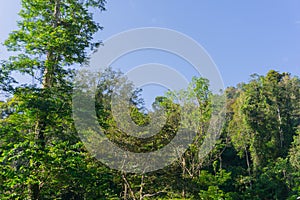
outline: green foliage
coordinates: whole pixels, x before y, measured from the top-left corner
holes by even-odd
[[[74,73],[68,66],[84,63],[88,59],[87,54],[98,44],[93,42],[93,34],[102,28],[93,20],[90,9],[94,7],[104,10],[104,1],[100,0],[71,1],[63,0],[52,0],[48,2],[37,0],[22,0],[22,9],[19,14],[21,19],[18,23],[19,29],[11,33],[5,43],[9,50],[17,51],[17,55],[11,57],[1,65],[0,78],[2,90],[6,90],[10,87],[9,83],[13,81],[9,76],[14,70],[30,76],[38,80],[42,87],[35,85],[17,85],[13,91],[13,97],[1,105],[1,115],[0,128],[1,140],[0,144],[1,162],[1,188],[0,199],[81,199],[85,198],[94,199],[102,198],[116,192],[111,187],[114,183],[109,171],[90,157],[81,143],[74,128],[71,110],[71,94],[72,89],[70,81]]]
[[[292,171],[291,172],[293,177],[294,178],[290,180],[290,183],[292,190],[291,194],[292,193],[293,194],[291,198],[289,199],[294,199],[299,196],[300,196],[300,154],[299,156],[300,150],[300,130],[298,126],[297,135],[294,136],[294,140],[292,144],[292,146],[289,153],[289,160],[292,167]]]
[[[207,191],[201,190],[200,194],[199,192],[200,198],[202,200],[223,200],[228,199],[228,200],[232,199],[229,195],[225,193],[221,190],[217,187],[219,186],[209,186],[208,190]]]
[[[11,57],[6,61],[1,61],[0,70],[0,91],[11,92],[11,97],[4,102],[0,101],[0,199],[181,199],[296,199],[300,194],[300,128],[300,79],[287,73],[280,73],[273,70],[269,71],[266,76],[253,75],[251,82],[240,84],[237,88],[231,87],[225,91],[226,99],[220,94],[213,94],[209,89],[208,79],[194,77],[186,90],[170,91],[164,96],[156,97],[151,111],[146,111],[140,89],[133,86],[121,72],[114,71],[110,68],[100,74],[94,75],[82,73],[82,83],[87,87],[96,82],[95,105],[98,123],[103,129],[108,138],[121,148],[138,153],[154,151],[163,147],[171,141],[181,126],[186,130],[193,129],[198,133],[187,151],[168,167],[157,171],[145,174],[133,174],[118,172],[108,168],[96,160],[86,149],[77,134],[72,117],[72,82],[74,74],[73,66],[88,62],[88,56],[100,43],[93,40],[93,35],[103,28],[93,20],[91,9],[96,8],[103,12],[105,4],[105,0],[83,0],[79,1],[61,0],[22,0],[22,9],[20,13],[19,29],[11,33],[5,43],[9,50],[15,51],[16,55]],[[143,139],[130,136],[123,130],[118,127],[119,123],[115,118],[120,113],[113,113],[111,101],[115,95],[127,99],[130,103],[126,108],[119,105],[121,111],[129,111],[129,116],[137,126],[144,126],[150,123],[159,124],[160,120],[152,122],[150,117],[158,113],[165,113],[161,120],[166,122],[155,136]],[[225,102],[227,107],[225,127],[219,131],[220,138],[206,158],[201,156],[201,145],[209,133],[210,120],[217,114],[223,114],[221,107]],[[15,70],[38,80],[38,85],[16,85],[11,75]],[[90,98],[91,93],[87,90],[85,98]],[[224,124],[214,124],[219,127]],[[183,110],[187,111],[185,116]]]

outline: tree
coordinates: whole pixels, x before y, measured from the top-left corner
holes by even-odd
[[[244,84],[240,87],[238,96],[232,105],[233,114],[228,126],[229,136],[234,147],[240,156],[244,155],[246,159],[247,163],[248,176],[240,172],[241,178],[237,177],[235,181],[242,182],[249,182],[244,186],[239,186],[245,193],[247,199],[246,193],[251,194],[252,198],[265,199],[286,199],[289,194],[293,184],[292,171],[290,165],[287,161],[288,152],[299,123],[299,79],[287,73],[280,73],[272,70],[265,76],[253,75],[250,83]],[[238,170],[239,165],[233,170]]]
[[[17,71],[35,78],[39,84],[35,85],[16,86],[13,99],[8,103],[14,107],[14,112],[1,122],[1,133],[3,137],[3,141],[6,145],[1,146],[3,167],[5,168],[5,174],[3,198],[27,198],[31,199],[54,198],[58,195],[64,196],[66,192],[70,194],[68,198],[77,198],[85,193],[80,191],[78,183],[74,184],[75,176],[69,183],[63,182],[59,185],[67,190],[53,194],[54,190],[49,184],[48,178],[52,177],[54,181],[60,177],[56,167],[70,167],[76,163],[75,154],[84,165],[86,158],[79,156],[84,150],[77,137],[72,123],[71,112],[71,98],[72,85],[70,81],[73,75],[72,66],[82,64],[88,60],[88,55],[100,42],[93,42],[93,34],[103,28],[93,20],[90,8],[96,8],[103,12],[105,0],[85,0],[81,1],[55,0],[46,1],[38,0],[22,0],[22,8],[19,14],[21,19],[18,23],[19,29],[11,33],[5,43],[9,51],[16,51],[18,55],[10,57],[8,61],[4,62],[6,72],[5,76],[13,71]],[[70,153],[68,158],[62,159],[59,147]],[[58,160],[52,155],[61,156]],[[85,169],[83,169],[76,172],[83,173]],[[65,174],[72,173],[66,169]],[[8,127],[16,127],[11,129]]]
[[[251,143],[251,139],[253,136],[253,131],[249,126],[246,121],[246,117],[242,112],[242,110],[243,102],[245,98],[243,93],[236,98],[234,103],[230,105],[233,113],[232,118],[229,122],[228,127],[229,136],[234,147],[237,151],[239,156],[241,157],[245,157],[246,159],[247,169],[249,177],[251,174],[251,162],[249,152],[250,145]]]
[[[299,102],[296,100],[299,96],[299,83],[296,78],[292,78],[289,74],[285,73],[280,74],[272,69],[265,77],[262,76],[258,76],[249,83],[244,86],[243,97],[241,109],[243,113],[246,124],[251,130],[252,133],[250,145],[251,156],[255,167],[262,167],[267,165],[267,163],[275,160],[279,157],[286,157],[293,137],[299,119],[295,113],[299,113]],[[245,122],[240,121],[241,124]]]
[[[189,140],[191,127],[196,133],[195,139],[187,151],[169,166],[154,172],[138,174],[120,172],[110,169],[96,160],[82,143],[76,130],[72,115],[72,96],[75,92],[72,82],[76,66],[88,62],[88,56],[100,43],[93,40],[93,34],[102,28],[93,19],[91,10],[95,8],[104,11],[105,0],[22,0],[21,19],[18,23],[19,29],[11,33],[5,45],[16,54],[0,64],[0,91],[12,93],[9,99],[0,102],[0,199],[146,199],[150,198],[165,199],[185,198],[200,199],[295,199],[300,193],[299,157],[300,93],[300,79],[287,73],[281,73],[271,70],[265,76],[253,75],[250,82],[226,90],[227,112],[225,128],[216,134],[221,137],[207,157],[203,158],[201,146],[210,133],[210,125],[223,126],[220,121],[214,119],[214,115],[223,114],[222,106],[224,102],[223,95],[213,94],[209,89],[209,81],[203,78],[193,78],[188,88],[180,91],[171,91],[164,96],[156,97],[152,111],[146,112],[141,95],[141,90],[135,87],[119,72],[114,71],[110,68],[94,77],[89,74],[83,75],[82,84],[89,84],[93,81],[97,81],[95,93],[86,91],[87,99],[92,94],[96,101],[95,106],[98,123],[103,129],[107,137],[123,150],[140,153],[156,151],[170,142],[181,128],[183,134],[182,141]],[[133,137],[119,127],[123,122],[128,130],[133,130],[120,113],[113,113],[112,105],[129,112],[130,119],[139,127],[151,123],[151,116],[164,111],[163,120],[155,121],[154,126],[165,119],[165,124],[161,127],[156,135],[148,138]],[[36,80],[37,84],[18,85],[10,75],[15,71],[28,75]],[[130,102],[126,108],[121,108],[123,104],[115,105],[111,104],[112,98],[124,97]],[[138,130],[138,134],[152,133],[152,128],[143,132]],[[114,119],[120,115],[121,121]]]

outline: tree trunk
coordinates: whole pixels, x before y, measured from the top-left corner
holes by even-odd
[[[123,196],[124,200],[128,199],[127,198],[127,185],[128,184],[124,183],[124,198]]]
[[[43,89],[42,94],[42,98],[45,98],[44,93],[45,95],[46,90],[53,87],[55,73],[55,67],[57,63],[57,59],[54,55],[50,50],[47,54],[46,62],[43,77],[43,83],[42,85]],[[38,147],[39,151],[44,151],[46,143],[45,138],[45,132],[47,124],[46,125],[47,113],[45,110],[40,110],[40,112],[38,116],[37,115],[37,120],[35,130],[35,142]],[[39,200],[40,198],[40,186],[37,182],[33,184],[29,184],[30,195],[30,199],[35,200]],[[58,26],[60,15],[60,10],[61,0],[55,0],[55,6],[53,14],[54,19],[53,26],[54,28]],[[35,168],[36,166],[36,170],[39,166],[41,164],[37,162]]]
[[[247,167],[247,169],[249,177],[251,177],[251,171],[249,158],[248,154],[247,147],[245,147],[245,152]],[[250,188],[252,188],[252,182],[250,178]]]

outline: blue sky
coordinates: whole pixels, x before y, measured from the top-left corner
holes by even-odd
[[[132,28],[149,27],[160,27],[172,29],[183,33],[191,37],[204,47],[217,65],[222,76],[225,86],[233,86],[240,82],[247,82],[252,73],[265,74],[268,70],[273,69],[283,72],[289,72],[300,77],[300,0],[264,0],[242,1],[234,0],[222,1],[200,0],[181,1],[175,0],[108,0],[107,11],[95,15],[95,18],[105,29],[97,34],[95,39],[104,40],[115,34]],[[1,2],[0,13],[0,41],[3,42],[9,32],[16,28],[17,13],[20,8],[20,0],[7,0]],[[164,61],[156,52],[145,52],[143,56],[139,55],[139,61],[134,61],[134,55],[130,61],[130,57],[117,64],[126,63],[136,65],[143,61],[153,61],[153,58],[157,58],[159,63]],[[0,59],[7,58],[7,53],[2,46],[0,49]],[[177,65],[183,64],[182,61],[177,61]],[[165,61],[170,58],[166,55]],[[174,64],[174,62],[168,63],[166,64]]]
[[[265,74],[270,68],[282,71],[287,71],[300,76],[300,0],[280,1],[273,0],[253,1],[188,1],[154,0],[150,1],[142,0],[126,0],[124,1],[111,1],[108,5],[108,11],[102,14],[99,18],[105,28],[101,34],[105,38],[110,35],[127,29],[146,26],[155,26],[173,29],[181,32],[193,38],[203,46],[211,56],[217,65],[222,75],[225,85],[234,85],[242,81],[247,81],[250,74],[255,73]]]

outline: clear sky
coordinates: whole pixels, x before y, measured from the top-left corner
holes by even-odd
[[[132,28],[149,27],[160,27],[172,29],[183,33],[194,39],[205,48],[217,65],[222,76],[225,86],[233,86],[240,82],[247,82],[252,73],[265,74],[268,70],[273,69],[283,72],[289,72],[300,77],[300,0],[261,0],[245,1],[231,0],[223,1],[201,0],[180,1],[178,0],[108,0],[107,11],[95,16],[95,17],[105,29],[96,35],[96,39],[104,40],[115,34]],[[9,32],[16,28],[17,13],[20,8],[20,0],[5,0],[1,2],[0,13],[0,41],[3,42]],[[8,55],[1,46],[0,51],[0,59],[6,58]],[[126,63],[135,64],[139,64],[139,62],[130,61],[128,57]],[[144,55],[147,62],[147,56]]]

